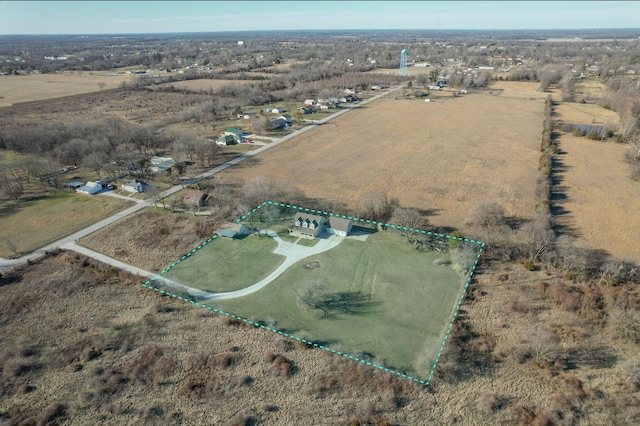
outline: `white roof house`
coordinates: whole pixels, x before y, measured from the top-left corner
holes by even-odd
[[[157,173],[157,172],[170,170],[172,165],[176,163],[176,160],[170,157],[152,156],[149,161],[151,165],[150,170]]]
[[[77,189],[77,192],[85,193],[86,194],[93,195],[98,193],[105,189],[107,189],[108,181],[88,181],[87,184]]]
[[[148,185],[146,182],[137,179],[133,179],[123,185],[123,189],[130,192],[142,193]]]

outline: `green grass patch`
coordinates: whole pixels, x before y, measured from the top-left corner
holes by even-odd
[[[133,204],[124,200],[101,196],[90,196],[58,190],[54,192],[3,202],[0,206],[0,257],[8,257],[28,253],[86,227],[119,211]]]
[[[398,372],[402,372],[419,382],[428,384],[454,314],[457,310],[471,270],[481,251],[481,244],[471,241],[454,244],[444,236],[421,232],[403,235],[391,224],[388,231],[375,231],[375,222],[370,225],[357,221],[362,226],[354,227],[357,237],[342,239],[340,244],[328,251],[303,258],[259,291],[237,299],[201,301],[207,306],[258,323],[268,324],[284,335],[314,342],[324,348]],[[285,258],[272,254],[277,242],[269,238],[260,238],[255,235],[236,240],[213,239],[164,273],[166,277],[190,287],[217,293],[238,290],[254,284],[272,272]],[[292,224],[297,210],[265,203],[238,220],[250,229],[278,231],[287,242],[294,242],[284,233]],[[315,246],[321,239],[296,241]]]
[[[284,261],[285,257],[272,253],[278,245],[272,238],[252,236],[247,236],[242,239],[217,238],[211,243],[200,249],[193,258],[172,268],[165,274],[166,278],[185,285],[203,290],[215,292],[222,292],[238,290],[250,286],[268,275]]]
[[[434,266],[434,260],[440,258],[450,259],[448,254],[420,251],[393,232],[380,232],[369,236],[367,241],[346,240],[333,250],[304,259],[262,290],[251,295],[234,300],[215,302],[214,307],[245,317],[275,320],[275,327],[289,333],[365,359],[369,358],[383,365],[425,378],[429,373],[462,287],[461,278],[449,266]],[[319,309],[307,309],[300,301],[299,294],[309,286],[316,286],[328,305],[327,314]]]

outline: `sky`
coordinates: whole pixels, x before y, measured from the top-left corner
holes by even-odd
[[[586,29],[593,28],[640,28],[640,1],[394,1],[136,1],[0,1],[0,34],[115,34],[277,30],[332,29]]]

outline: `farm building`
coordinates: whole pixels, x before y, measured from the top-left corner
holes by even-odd
[[[311,114],[315,112],[315,109],[310,107],[300,107],[299,110],[300,113],[305,114]]]
[[[65,185],[65,188],[71,191],[76,191],[83,186],[84,186],[84,183],[76,181],[72,182],[71,182]]]
[[[148,185],[147,183],[138,179],[133,179],[123,185],[123,189],[130,192],[138,193],[142,193]]]
[[[250,234],[252,232],[243,225],[235,223],[236,224],[227,224],[215,231],[215,235],[219,237],[232,238],[236,238],[241,236]]]
[[[352,224],[351,220],[345,218],[333,217],[326,218],[323,216],[304,213],[298,213],[294,218],[294,226],[288,230],[290,234],[308,238],[314,238],[321,234],[324,230],[330,234],[342,236],[348,236],[352,229]]]

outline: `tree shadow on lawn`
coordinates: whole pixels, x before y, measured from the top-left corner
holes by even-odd
[[[367,313],[374,312],[374,308],[380,306],[381,302],[372,300],[371,296],[358,292],[338,292],[323,296],[318,302],[315,307],[322,311],[322,317],[334,319],[341,315],[359,315]]]

